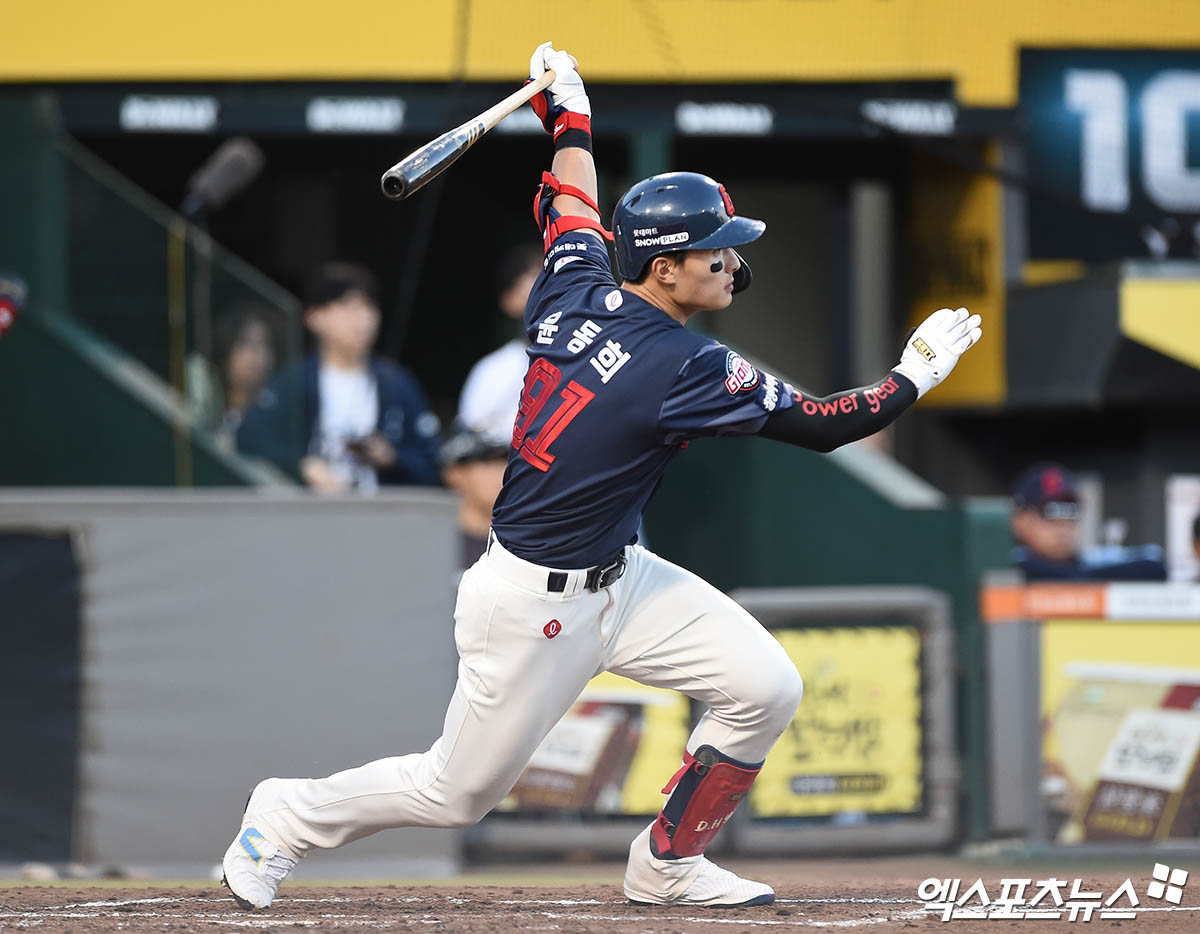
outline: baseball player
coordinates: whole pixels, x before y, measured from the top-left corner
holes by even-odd
[[[459,675],[440,737],[427,752],[379,760],[319,780],[267,778],[254,789],[223,863],[226,883],[243,908],[269,907],[281,880],[312,847],[334,848],[382,829],[405,826],[466,827],[484,817],[514,786],[532,753],[593,676],[605,669],[645,684],[680,691],[708,706],[683,750],[683,766],[666,780],[663,811],[632,841],[623,887],[630,901],[654,905],[725,906],[766,904],[775,898],[771,887],[719,868],[702,854],[749,788],[801,700],[802,680],[778,642],[735,602],[698,577],[635,544],[638,521],[669,463],[697,437],[756,434],[824,452],[878,431],[943,379],[980,335],[980,318],[962,309],[936,311],[911,334],[896,367],[872,385],[812,398],[683,325],[698,310],[725,308],[751,282],[750,268],[736,250],[764,233],[765,223],[738,215],[725,188],[701,174],[671,173],[640,181],[620,198],[608,233],[599,222],[588,97],[573,57],[545,42],[531,56],[531,80],[553,67],[557,77],[536,107],[555,143],[552,171],[544,174],[534,209],[546,246],[546,262],[529,298],[524,321],[531,348],[503,488],[496,503],[487,552],[462,576],[455,611]],[[614,281],[605,240],[613,240],[622,286]]]

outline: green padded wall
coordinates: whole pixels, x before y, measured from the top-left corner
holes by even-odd
[[[0,344],[0,486],[175,486],[175,433],[171,422],[146,395],[112,372],[120,363],[106,364],[105,356],[93,347],[80,346],[86,339],[33,315],[21,318]],[[252,481],[240,464],[213,448],[206,439],[195,435],[191,448],[191,467],[195,486],[242,486]]]

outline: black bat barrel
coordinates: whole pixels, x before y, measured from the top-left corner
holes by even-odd
[[[477,122],[461,126],[444,134],[425,146],[415,151],[384,173],[381,179],[381,187],[384,195],[393,200],[404,199],[426,184],[456,161],[484,132],[483,122]]]
[[[381,183],[382,191],[387,198],[394,200],[400,200],[407,197],[409,187],[403,176],[390,171],[382,176]]]

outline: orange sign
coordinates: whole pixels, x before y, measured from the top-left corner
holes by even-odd
[[[1023,586],[986,586],[981,592],[981,617],[985,622],[996,623],[1053,618],[1105,618],[1107,605],[1107,587],[1103,584],[1071,583],[1048,583]]]

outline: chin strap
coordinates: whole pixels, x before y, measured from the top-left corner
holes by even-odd
[[[734,251],[738,258],[740,264],[738,270],[733,273],[733,293],[736,294],[741,292],[749,287],[752,281],[752,272],[751,268],[744,258],[738,253]]]
[[[597,203],[585,192],[576,186],[560,182],[553,173],[543,172],[541,183],[535,195],[533,206],[535,221],[543,232],[544,246],[546,252],[560,235],[575,229],[589,229],[597,231],[608,241],[613,241],[613,234],[604,228],[600,221],[577,215],[561,215],[551,207],[554,198],[560,194],[577,198],[597,213],[601,213]]]

